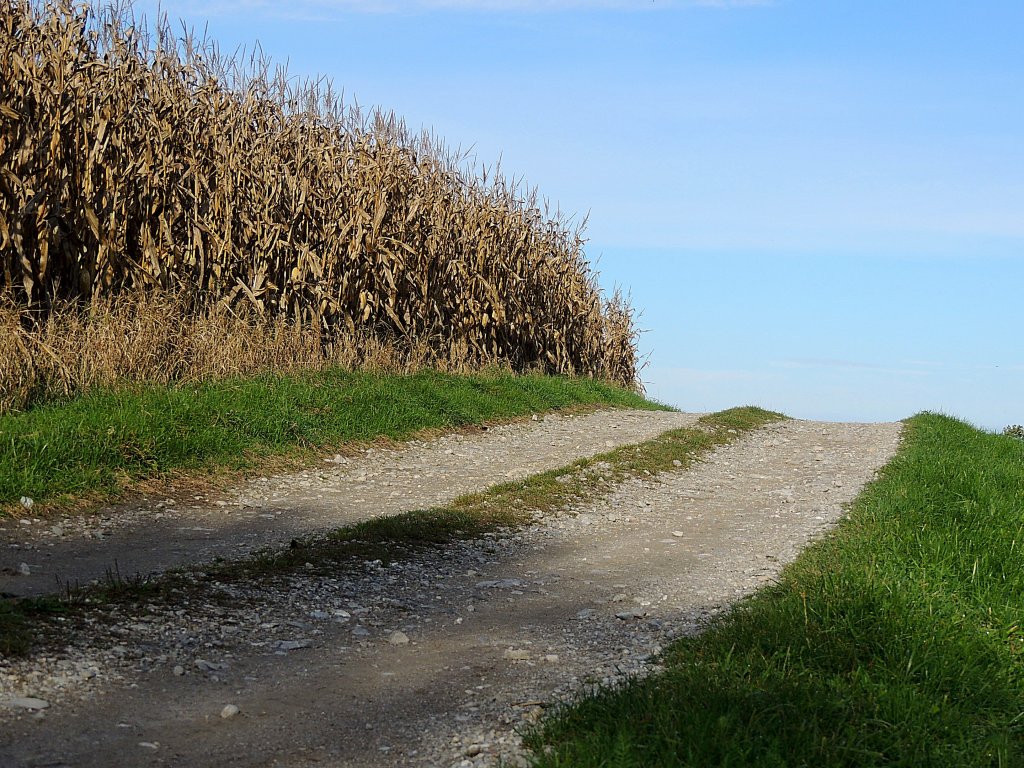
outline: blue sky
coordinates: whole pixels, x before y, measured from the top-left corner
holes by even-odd
[[[479,161],[524,179],[564,210],[588,216],[588,250],[605,286],[623,285],[642,314],[642,349],[651,359],[643,374],[649,395],[691,411],[755,402],[799,417],[844,420],[898,419],[923,409],[942,410],[994,430],[1024,418],[1024,155],[1024,4],[1017,0],[811,0],[674,2],[670,0],[302,0],[279,2],[164,2],[168,15],[202,29],[228,50],[258,42],[296,76],[327,75],[351,102],[393,110],[415,128],[429,128],[453,147],[472,147]]]

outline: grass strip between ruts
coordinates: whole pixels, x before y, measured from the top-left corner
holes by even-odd
[[[136,482],[183,471],[242,470],[256,467],[261,460],[383,437],[402,440],[424,430],[453,428],[574,406],[617,406],[646,409],[665,408],[629,391],[591,380],[501,373],[463,376],[427,372],[406,376],[346,372],[336,369],[295,374],[207,382],[192,386],[135,388],[95,392],[67,401],[0,416],[0,514],[24,512],[18,504],[23,496],[45,504],[85,497],[93,501],[108,500]]]
[[[982,432],[953,418],[922,413],[908,420],[900,453],[862,493],[836,532],[807,550],[782,573],[780,582],[747,600],[699,636],[681,640],[664,654],[665,672],[579,701],[549,720],[527,740],[542,767],[571,766],[1024,766],[1024,539],[1024,442]]]
[[[330,573],[374,559],[391,561],[449,541],[472,538],[530,524],[538,512],[546,512],[589,501],[609,491],[630,476],[648,476],[685,467],[719,445],[734,441],[746,431],[783,419],[783,415],[748,406],[702,416],[695,428],[671,430],[656,438],[577,461],[563,468],[498,485],[483,492],[461,496],[447,506],[370,519],[332,532],[292,542],[292,546],[259,552],[247,557],[204,567],[197,581],[197,569],[172,572],[154,580],[125,579],[113,574],[106,584],[80,589],[62,600],[53,598],[0,601],[0,653],[19,655],[30,652],[34,635],[50,616],[93,610],[111,602],[174,600],[176,594],[236,580],[248,581],[293,573]]]

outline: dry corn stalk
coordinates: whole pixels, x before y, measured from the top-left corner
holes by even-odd
[[[243,66],[203,40],[175,38],[164,21],[147,34],[126,11],[95,10],[63,0],[6,0],[0,10],[0,296],[32,313],[21,321],[43,323],[55,304],[169,290],[182,311],[198,316],[220,309],[296,325],[331,346],[344,337],[437,346],[433,356],[448,359],[456,350],[470,367],[500,360],[514,368],[599,377],[634,387],[637,379],[636,334],[631,307],[618,296],[606,302],[584,256],[582,226],[540,208],[535,192],[464,170],[465,157],[450,153],[430,137],[412,135],[395,116],[375,113],[368,118],[345,108],[328,84],[296,84],[258,57]]]

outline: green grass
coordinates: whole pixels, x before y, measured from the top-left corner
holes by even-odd
[[[810,548],[784,572],[779,584],[744,602],[700,636],[680,641],[665,654],[667,671],[614,692],[604,692],[569,707],[529,737],[541,766],[1022,766],[1024,758],[1024,443],[982,432],[949,417],[923,413],[908,420],[901,452],[862,494],[834,534]]]
[[[297,572],[337,574],[347,567],[358,566],[370,558],[391,562],[426,548],[531,524],[537,512],[551,512],[607,493],[629,476],[654,476],[661,472],[686,467],[717,446],[736,440],[743,432],[785,417],[750,406],[703,416],[695,428],[671,430],[650,441],[626,446],[575,462],[563,468],[495,486],[484,492],[460,496],[448,506],[377,518],[335,530],[330,533],[293,541],[289,547],[261,552],[245,558],[206,566],[198,579],[194,571],[172,572],[156,579],[125,579],[114,571],[99,586],[77,589],[61,601],[43,600],[0,601],[0,651],[14,656],[29,653],[40,635],[54,642],[54,625],[45,623],[56,607],[79,615],[112,603],[155,602],[231,581],[249,581]]]
[[[132,483],[180,471],[243,470],[257,466],[261,459],[378,438],[404,439],[424,430],[455,427],[518,417],[539,411],[587,405],[663,408],[631,392],[591,380],[502,374],[462,376],[422,373],[409,376],[377,375],[330,371],[212,382],[190,387],[152,388],[96,392],[65,402],[0,416],[0,513],[15,511],[22,495],[39,502],[66,502],[74,498],[110,499]]]

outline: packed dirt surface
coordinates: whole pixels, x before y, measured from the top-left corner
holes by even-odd
[[[47,656],[0,662],[0,766],[473,766],[526,763],[516,731],[538,719],[549,707],[599,683],[610,684],[657,668],[651,657],[676,636],[697,632],[713,616],[773,577],[807,542],[825,532],[898,447],[899,424],[840,424],[787,421],[748,434],[691,467],[649,479],[629,479],[604,498],[550,515],[522,531],[460,543],[385,567],[374,561],[334,578],[300,573],[250,585],[224,585],[219,600],[184,596],[181,605],[155,605],[96,624],[95,630]],[[382,492],[417,499],[429,465],[419,467]],[[309,496],[309,507],[326,510],[353,490],[333,492],[326,477]],[[580,446],[595,423],[629,423],[637,415],[612,410],[594,422],[572,419]],[[460,444],[452,438],[448,448],[411,447],[412,455],[446,456]],[[518,426],[524,435],[566,424],[542,422]],[[494,472],[533,472],[510,458]],[[472,449],[484,454],[500,443],[487,434]],[[276,519],[302,515],[303,504],[281,507]],[[677,415],[654,431],[691,423],[693,417]],[[457,462],[448,478],[454,484],[463,473]]]

